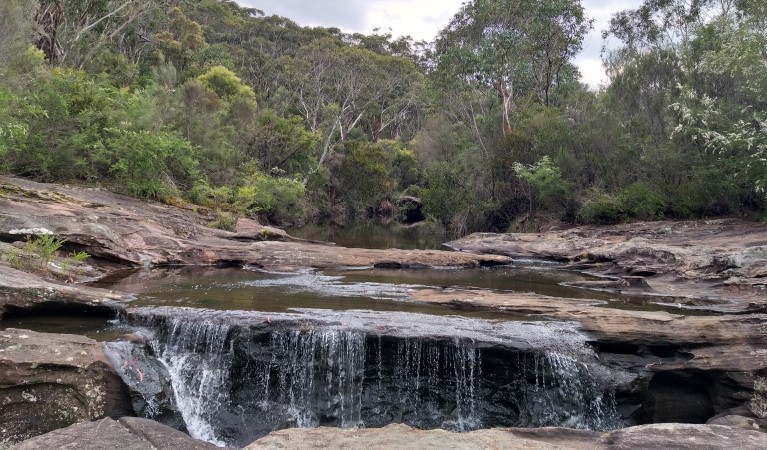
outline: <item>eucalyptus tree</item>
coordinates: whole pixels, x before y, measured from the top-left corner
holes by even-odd
[[[474,97],[486,96],[488,91],[492,91],[500,102],[503,133],[508,133],[512,127],[512,114],[524,99],[535,99],[547,107],[550,102],[550,90],[557,85],[563,68],[581,48],[583,40],[591,25],[579,0],[473,0],[464,4],[445,29],[441,31],[436,41],[437,67],[438,80],[447,78],[459,83],[468,91],[475,91]],[[472,123],[476,121],[475,113],[471,119]]]
[[[40,28],[39,47],[44,51],[50,63],[62,63],[67,59],[71,65],[81,66],[87,62],[99,48],[109,43],[117,42],[118,46],[144,47],[151,42],[150,37],[132,26],[166,4],[166,0],[40,0],[36,18]],[[132,48],[134,56],[138,49]]]
[[[369,50],[340,43],[337,39],[327,38],[315,41],[299,50],[295,57],[283,57],[280,62],[286,75],[289,90],[293,92],[296,108],[311,131],[322,136],[319,164],[323,164],[336,147],[347,140],[352,130],[366,124],[370,140],[375,141],[385,132],[393,130],[396,135],[414,115],[417,92],[421,86],[422,78],[411,61],[404,59],[376,53]]]

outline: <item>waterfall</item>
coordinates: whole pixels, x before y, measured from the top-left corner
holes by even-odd
[[[226,445],[218,436],[212,424],[212,419],[222,407],[230,402],[229,393],[225,388],[229,380],[232,357],[232,342],[229,338],[230,326],[203,321],[189,322],[171,317],[163,330],[150,342],[158,359],[163,362],[168,370],[177,404],[189,432],[192,437],[210,442],[220,446]]]
[[[602,430],[621,426],[611,394],[596,382],[587,365],[564,353],[543,350],[516,350],[463,337],[397,336],[299,321],[253,325],[229,324],[219,318],[196,319],[147,315],[138,318],[138,324],[154,329],[150,345],[157,358],[167,367],[180,412],[192,437],[222,445],[242,446],[278,428],[333,426],[346,428],[377,427],[392,423],[405,423],[423,429],[440,428],[458,431],[504,426],[558,426]]]

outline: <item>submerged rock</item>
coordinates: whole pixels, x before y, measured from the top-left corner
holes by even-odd
[[[26,330],[7,329],[0,332],[0,442],[16,442],[76,423],[89,421],[107,416],[121,416],[131,413],[130,399],[123,383],[113,371],[99,343],[86,337],[39,333]]]

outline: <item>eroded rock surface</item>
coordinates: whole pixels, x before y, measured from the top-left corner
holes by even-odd
[[[492,255],[475,255],[440,251],[418,252],[399,250],[378,250],[354,249],[290,239],[276,230],[248,222],[241,223],[237,234],[207,227],[212,218],[194,211],[156,203],[141,201],[102,190],[36,183],[28,180],[4,178],[3,194],[0,198],[0,239],[22,239],[17,230],[43,228],[66,239],[69,246],[86,251],[99,259],[136,267],[156,265],[179,264],[213,265],[218,264],[244,264],[273,269],[320,268],[347,266],[362,267],[379,265],[405,267],[469,267],[508,263],[511,258]],[[262,241],[276,238],[283,242]]]
[[[196,440],[181,432],[150,420],[130,417],[125,417],[116,421],[108,418],[93,422],[77,424],[30,439],[10,448],[17,450],[61,449],[84,450],[197,450],[215,449],[219,447],[202,441]]]
[[[646,284],[636,285],[636,279],[623,279],[616,285],[608,286],[595,284],[590,287],[612,289],[630,293],[659,295],[678,298],[680,302],[693,306],[704,306],[724,312],[764,312],[767,308],[767,225],[740,221],[733,218],[707,221],[645,222],[613,226],[584,226],[562,231],[542,233],[517,233],[507,234],[477,233],[446,244],[456,250],[519,257],[553,258],[571,263],[570,268],[617,276],[628,275],[646,277]]]
[[[76,423],[89,421],[107,416],[119,416],[131,413],[130,400],[122,382],[112,370],[99,343],[91,339],[79,336],[38,333],[26,330],[8,329],[0,331],[0,442],[16,442]]]
[[[85,311],[115,311],[123,308],[125,303],[132,299],[131,295],[105,290],[47,280],[38,275],[8,267],[0,264],[0,319],[5,313],[22,312],[30,312],[36,309],[56,307],[60,308],[77,309]]]

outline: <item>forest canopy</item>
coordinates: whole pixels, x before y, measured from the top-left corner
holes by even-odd
[[[0,172],[46,181],[96,184],[139,197],[170,202],[193,202],[232,215],[252,215],[279,225],[326,221],[339,223],[370,218],[395,219],[402,213],[402,198],[419,198],[428,217],[453,233],[532,227],[541,220],[595,223],[734,215],[767,220],[767,7],[759,0],[645,0],[637,9],[618,12],[602,35],[620,44],[602,55],[609,80],[598,92],[583,84],[574,61],[592,24],[578,0],[468,0],[431,43],[379,32],[370,35],[345,33],[336,28],[309,27],[226,0],[4,0],[0,5]]]

